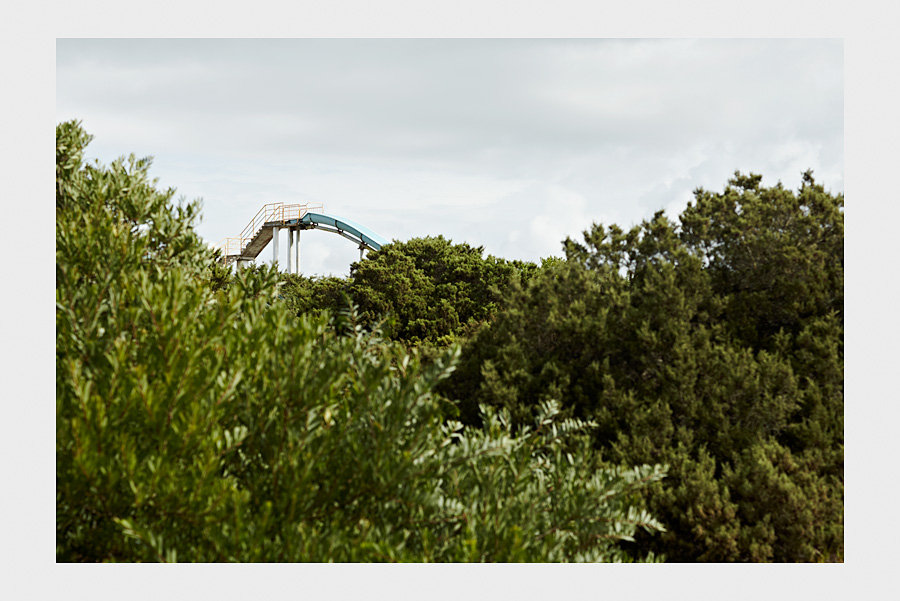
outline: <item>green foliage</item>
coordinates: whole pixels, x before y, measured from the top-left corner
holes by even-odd
[[[213,293],[221,290],[227,290],[232,281],[232,272],[230,268],[225,266],[222,261],[222,255],[221,250],[217,249],[214,252],[214,261],[208,265],[206,276],[206,281],[209,288]]]
[[[537,269],[534,264],[517,261],[510,262],[490,256],[482,259],[483,249],[470,247],[467,243],[453,245],[450,241],[439,237],[413,238],[407,242],[395,242],[369,254],[368,258],[353,265],[350,276],[353,301],[359,305],[362,319],[368,323],[374,323],[386,316],[391,320],[393,337],[413,345],[425,342],[446,345],[467,329],[492,317],[503,301],[505,291],[512,281],[528,278]]]
[[[614,543],[633,539],[638,529],[657,532],[661,527],[642,507],[640,491],[656,484],[665,473],[659,466],[624,469],[601,468],[587,441],[593,422],[558,415],[558,403],[547,401],[535,409],[531,427],[512,427],[508,413],[485,406],[477,429],[446,421],[435,386],[453,371],[460,350],[454,345],[425,364],[417,355],[363,327],[355,315],[301,314],[278,300],[280,276],[267,267],[244,270],[230,277],[213,267],[214,256],[190,228],[197,204],[172,205],[172,191],[158,192],[147,178],[148,160],[117,161],[107,168],[82,164],[82,150],[89,139],[75,122],[57,127],[56,452],[57,511],[56,554],[59,561],[599,561],[629,560]]]
[[[544,267],[525,285],[513,285],[506,307],[466,344],[458,371],[439,390],[449,398],[459,399],[461,420],[475,424],[479,403],[506,408],[516,423],[528,423],[542,401],[561,398],[563,414],[597,422],[593,443],[607,461],[624,464],[665,463],[671,467],[668,479],[645,490],[650,508],[668,528],[660,537],[641,538],[627,548],[639,553],[652,550],[676,561],[812,561],[843,554],[843,197],[827,194],[807,173],[800,193],[760,186],[760,176],[736,176],[721,195],[699,190],[677,225],[660,213],[632,230],[596,225],[584,234],[584,242],[565,241],[566,263]]]
[[[492,256],[482,257],[483,249],[451,242],[440,236],[412,239],[406,242],[394,242],[370,253],[364,260],[353,264],[349,278],[284,275],[280,295],[296,315],[323,311],[338,312],[353,306],[358,307],[360,321],[371,328],[379,324],[390,338],[418,348],[427,356],[434,356],[460,338],[464,338],[480,324],[492,318],[502,304],[512,281],[527,281],[539,268],[533,263],[503,260]]]
[[[282,274],[282,281],[279,290],[279,294],[286,303],[289,310],[297,315],[327,311],[335,313],[345,310],[354,304],[349,294],[350,290],[350,282],[345,278],[331,277],[305,277],[301,275],[287,274]]]
[[[698,256],[704,258],[713,288],[726,299],[724,320],[741,341],[756,348],[765,347],[780,330],[795,336],[811,316],[824,316],[834,311],[843,322],[843,275],[844,253],[843,196],[827,194],[814,180],[811,172],[805,172],[799,194],[785,189],[779,184],[769,188],[760,187],[761,176],[736,174],[722,194],[699,190],[695,192],[696,204],[690,204],[681,217],[683,242]]]

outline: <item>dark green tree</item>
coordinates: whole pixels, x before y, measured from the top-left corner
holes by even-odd
[[[286,303],[290,311],[298,315],[326,311],[335,314],[346,310],[353,305],[353,300],[350,296],[350,279],[331,276],[319,277],[309,277],[291,274],[283,274],[279,290],[279,295]]]
[[[714,289],[725,300],[724,321],[740,340],[755,348],[768,348],[780,331],[796,337],[809,319],[834,313],[838,321],[843,322],[843,269],[844,257],[843,196],[828,194],[808,170],[798,193],[783,188],[780,183],[768,188],[761,186],[761,176],[736,174],[721,194],[697,189],[695,203],[690,204],[681,216],[681,238],[693,254],[702,258]]]
[[[448,398],[459,399],[461,420],[476,421],[478,404],[505,407],[517,423],[529,423],[541,402],[560,400],[564,414],[595,421],[594,446],[611,464],[668,463],[671,477],[647,490],[650,507],[666,524],[667,533],[626,546],[638,552],[654,551],[676,561],[808,561],[843,558],[843,198],[826,193],[807,173],[799,193],[761,186],[759,176],[736,175],[721,195],[699,190],[678,224],[660,214],[629,231],[596,225],[584,234],[584,242],[565,241],[566,263],[540,270],[526,285],[513,285],[507,305],[466,344],[458,371],[440,389]]]
[[[394,338],[415,345],[426,341],[444,346],[472,327],[491,318],[502,303],[506,289],[515,279],[527,279],[537,268],[534,264],[517,261],[507,261],[490,256],[483,258],[483,249],[463,243],[455,245],[441,236],[412,239],[406,242],[395,242],[369,254],[367,259],[353,265],[350,276],[353,301],[359,306],[362,319],[369,324],[386,318],[390,321]]]

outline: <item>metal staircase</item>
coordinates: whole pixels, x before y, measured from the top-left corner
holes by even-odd
[[[323,205],[319,203],[295,204],[286,205],[280,202],[267,204],[263,206],[238,236],[225,238],[216,247],[222,249],[223,260],[226,266],[238,260],[252,260],[257,257],[273,238],[274,227],[285,227],[297,223],[310,211],[323,209]]]

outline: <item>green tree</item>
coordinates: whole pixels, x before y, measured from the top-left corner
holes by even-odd
[[[287,303],[288,309],[297,315],[327,311],[334,314],[347,309],[354,304],[350,294],[350,282],[348,278],[341,278],[332,276],[318,277],[306,277],[301,275],[283,274],[279,290],[279,296]]]
[[[172,204],[172,190],[159,192],[147,176],[149,160],[120,160],[107,167],[83,164],[82,152],[89,139],[76,122],[57,126],[56,451],[56,556],[59,561],[603,561],[628,560],[614,542],[632,539],[639,528],[658,532],[660,526],[643,508],[639,492],[659,481],[664,472],[658,465],[628,469],[600,468],[587,439],[592,422],[564,418],[553,401],[540,405],[531,426],[513,428],[508,413],[485,406],[478,428],[445,421],[435,386],[453,371],[459,350],[452,346],[424,366],[417,355],[363,327],[355,315],[297,314],[278,300],[280,276],[270,268],[244,270],[227,279],[210,271],[215,258],[190,227],[199,210],[197,203]]]
[[[424,342],[446,345],[472,327],[491,318],[502,303],[506,289],[515,279],[526,279],[538,269],[534,264],[500,259],[490,256],[482,258],[483,249],[463,243],[455,245],[441,236],[411,239],[407,242],[395,242],[369,254],[366,260],[353,264],[350,275],[353,301],[359,306],[362,318],[369,324],[386,317],[390,319],[394,338],[415,345]]]
[[[681,238],[689,249],[704,261],[715,291],[725,299],[724,320],[741,341],[755,348],[767,348],[781,330],[796,337],[810,317],[834,314],[843,322],[843,275],[844,253],[843,196],[828,194],[821,185],[815,183],[812,172],[806,171],[798,194],[784,188],[780,183],[768,188],[761,186],[761,176],[735,174],[721,194],[697,189],[695,203],[690,203],[681,216]]]
[[[671,470],[668,479],[645,489],[650,508],[666,525],[667,533],[625,546],[639,553],[652,550],[676,561],[810,561],[843,556],[843,198],[826,193],[807,173],[799,193],[761,186],[759,176],[736,175],[720,195],[700,190],[677,224],[661,213],[629,231],[597,224],[584,234],[584,242],[565,241],[566,262],[542,269],[525,285],[513,284],[506,306],[465,345],[459,369],[439,390],[449,398],[459,399],[461,420],[476,423],[479,403],[506,408],[516,423],[530,423],[537,407],[551,398],[561,399],[563,414],[597,422],[592,444],[612,464],[667,463]]]

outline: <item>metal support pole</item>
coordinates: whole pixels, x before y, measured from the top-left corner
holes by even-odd
[[[273,265],[277,267],[279,254],[279,226],[273,226]]]
[[[293,228],[288,227],[287,232],[288,230],[287,243],[287,260],[286,265],[288,275],[293,273],[292,265],[293,245]]]
[[[294,249],[295,253],[295,273],[300,276],[300,230],[301,229],[297,228],[293,231],[296,238]]]

